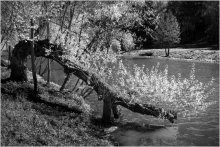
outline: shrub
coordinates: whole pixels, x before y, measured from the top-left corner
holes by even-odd
[[[133,49],[134,49],[135,45],[133,37],[131,33],[124,33],[122,37],[122,42],[123,50],[121,51],[129,51]]]
[[[180,42],[180,28],[177,20],[175,16],[170,12],[165,12],[167,13],[161,13],[159,16],[157,29],[156,27],[156,43],[158,43],[162,45],[172,45]]]
[[[134,49],[135,45],[133,37],[131,33],[126,33],[122,32],[124,33],[118,33],[121,35],[117,36],[117,39],[113,39],[111,43],[111,49],[116,52],[123,51],[129,51],[133,49]]]
[[[184,116],[189,118],[196,115],[202,111],[205,111],[207,107],[215,103],[216,102],[206,102],[207,98],[213,93],[214,89],[212,86],[214,79],[211,79],[209,83],[203,83],[198,81],[195,76],[195,67],[194,63],[191,69],[190,78],[182,79],[179,72],[178,77],[172,76],[168,76],[168,65],[163,71],[159,71],[159,63],[156,67],[152,67],[150,71],[148,68],[143,67],[139,67],[136,65],[133,67],[134,71],[129,71],[123,64],[120,60],[118,68],[114,67],[119,71],[110,71],[114,74],[114,78],[106,75],[106,80],[108,77],[108,81],[114,81],[110,83],[118,93],[124,97],[128,98],[131,102],[146,103],[150,104],[167,109],[172,109],[178,112]]]
[[[115,39],[113,39],[111,44],[111,48],[114,52],[118,52],[121,51],[121,45],[119,41]]]
[[[159,13],[158,25],[154,33],[155,40],[155,44],[165,48],[165,50],[166,56],[169,56],[169,48],[173,46],[174,44],[178,44],[180,41],[180,28],[177,20],[175,16],[170,12],[164,12],[160,14]],[[166,48],[168,48],[168,52],[166,49]]]

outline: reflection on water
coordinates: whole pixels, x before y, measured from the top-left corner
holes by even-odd
[[[217,146],[219,145],[219,64],[203,63],[195,62],[196,73],[195,74],[197,79],[202,82],[206,83],[210,81],[213,76],[215,79],[214,85],[215,89],[214,95],[207,100],[212,101],[218,101],[216,104],[208,108],[206,112],[200,114],[200,115],[189,120],[185,118],[179,118],[175,126],[168,126],[169,122],[165,120],[163,121],[154,118],[154,117],[137,114],[125,109],[122,110],[123,114],[121,121],[124,122],[133,122],[137,123],[141,125],[144,124],[164,125],[168,127],[163,128],[151,129],[147,128],[135,129],[134,125],[132,125],[128,128],[120,127],[113,133],[114,138],[122,145],[196,145]],[[164,70],[166,64],[168,67],[168,74],[177,76],[179,72],[182,74],[182,78],[189,78],[190,70],[192,66],[192,62],[184,61],[173,60],[163,59],[123,59],[125,65],[132,70],[133,63],[139,66],[146,65],[144,66],[150,69],[152,66],[156,66],[159,61],[161,70]],[[51,80],[61,85],[65,77],[62,67],[58,67],[56,64],[52,65]],[[101,116],[102,112],[102,102],[98,101],[95,92],[89,98],[89,102],[91,106],[95,111],[97,115]]]
[[[131,128],[135,126],[136,125],[134,125],[129,128],[124,128],[122,125],[122,128],[120,128],[113,133],[114,138],[118,138],[118,140],[120,143],[120,145],[129,146],[136,146],[143,145],[141,146],[154,145],[177,145],[176,143],[178,131],[178,127],[163,127],[159,126],[159,127],[154,125],[142,127],[137,129]]]
[[[197,145],[204,146],[202,145],[211,146],[218,146],[219,144],[219,64],[203,63],[195,62],[196,73],[195,74],[197,79],[202,82],[206,83],[210,81],[212,77],[215,78],[214,86],[215,90],[213,96],[209,97],[207,101],[218,101],[218,102],[207,109],[207,111],[202,113],[196,117],[190,119],[182,118],[178,118],[177,125],[178,127],[174,129],[171,127],[167,130],[163,129],[158,130],[154,131],[155,134],[151,132],[151,135],[156,135],[157,137],[153,139],[145,136],[148,136],[149,131],[147,134],[137,131],[131,130],[133,131],[129,133],[133,133],[132,137],[127,139],[126,143],[126,136],[119,137],[119,141],[124,145],[125,142],[127,146],[132,140],[131,138],[136,138],[132,145]],[[124,62],[130,69],[132,64],[136,64],[139,66],[146,65],[144,66],[150,69],[152,66],[156,66],[159,61],[160,65],[160,69],[164,71],[165,65],[168,65],[168,74],[177,76],[180,72],[183,78],[189,78],[190,70],[192,66],[192,62],[184,61],[178,61],[163,59],[129,59]],[[128,110],[124,110],[127,111],[126,120],[134,121],[138,122],[143,123],[143,122],[148,123],[162,124],[167,125],[167,122],[162,122],[151,118],[147,116],[143,116],[128,112]],[[167,133],[168,137],[172,136],[172,141],[162,136]],[[128,136],[128,131],[124,133]],[[141,142],[140,140],[145,140],[145,142]],[[168,130],[173,130],[169,132]]]

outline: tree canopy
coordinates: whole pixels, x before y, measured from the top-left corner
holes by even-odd
[[[171,47],[175,44],[181,43],[180,42],[180,28],[178,22],[176,18],[172,13],[173,12],[163,12],[165,13],[160,13],[158,22],[160,22],[155,30],[155,40],[156,40],[155,44],[161,45],[161,47]]]

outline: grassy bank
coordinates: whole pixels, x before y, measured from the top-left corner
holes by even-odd
[[[208,50],[205,48],[186,49],[180,48],[172,48],[174,49],[170,49],[170,54],[169,58],[178,59],[190,60],[206,62],[219,62],[219,50]],[[128,53],[125,54],[131,56],[136,56],[143,55],[147,53],[152,53],[154,54],[150,57],[165,57],[165,53],[164,49],[152,49],[148,50],[140,50],[132,51]]]
[[[37,98],[33,94],[33,85],[31,79],[27,82],[22,83],[16,82],[10,82],[1,83],[1,145],[6,146],[11,145],[22,146],[26,145],[35,146],[53,146],[51,145],[67,146],[92,145],[90,146],[108,145],[112,145],[112,143],[107,136],[102,126],[94,124],[91,118],[90,108],[79,96],[65,92],[63,93],[58,92],[59,86],[53,83],[49,88],[43,80],[39,78],[38,93]],[[8,70],[2,67],[1,72],[2,79],[7,78],[9,74]]]

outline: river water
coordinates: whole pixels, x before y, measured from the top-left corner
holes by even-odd
[[[182,118],[178,118],[177,122],[172,125],[167,121],[163,121],[155,119],[151,117],[137,114],[133,113],[128,110],[124,110],[124,121],[133,122],[129,125],[124,125],[127,127],[122,127],[114,132],[115,138],[119,141],[121,145],[131,145],[135,146],[142,145],[177,145],[208,146],[217,146],[219,145],[219,64],[207,63],[185,61],[181,60],[161,59],[139,58],[133,58],[129,59],[125,59],[124,63],[128,65],[135,64],[139,66],[145,65],[149,70],[152,66],[156,66],[159,62],[160,65],[159,68],[164,71],[165,65],[168,65],[168,75],[174,75],[177,77],[180,72],[183,78],[189,78],[190,71],[193,63],[195,63],[195,70],[196,79],[204,83],[207,83],[211,80],[212,76],[215,80],[214,84],[215,90],[214,94],[208,98],[208,101],[218,101],[217,103],[208,108],[206,112],[195,117],[190,119]],[[166,127],[149,129],[149,125],[146,128],[146,124],[152,124],[154,126],[161,125]],[[137,127],[131,128],[135,124],[139,124],[138,129]]]
[[[215,79],[214,84],[215,91],[213,95],[207,99],[210,101],[218,101],[217,103],[208,108],[206,112],[201,114],[196,117],[190,119],[182,118],[178,118],[174,125],[165,120],[159,120],[152,117],[138,114],[125,109],[122,110],[122,116],[120,119],[121,124],[111,133],[114,139],[121,145],[131,146],[148,145],[174,145],[183,146],[187,145],[198,146],[217,146],[219,145],[219,64],[215,63],[206,63],[186,61],[181,60],[161,59],[139,58],[127,58],[122,60],[129,69],[133,64],[137,64],[139,66],[146,65],[144,66],[150,69],[152,66],[156,66],[159,62],[160,66],[159,65],[160,69],[164,71],[165,65],[168,65],[168,74],[178,76],[178,73],[181,73],[182,78],[189,78],[190,71],[193,63],[195,63],[196,74],[196,79],[204,83],[206,83],[210,81],[212,77]],[[54,82],[61,85],[64,79],[64,74],[62,68],[56,64],[52,64],[52,70],[51,77]],[[102,112],[102,102],[98,101],[94,92],[90,97],[87,98],[91,106],[94,110],[95,114],[101,116]]]

